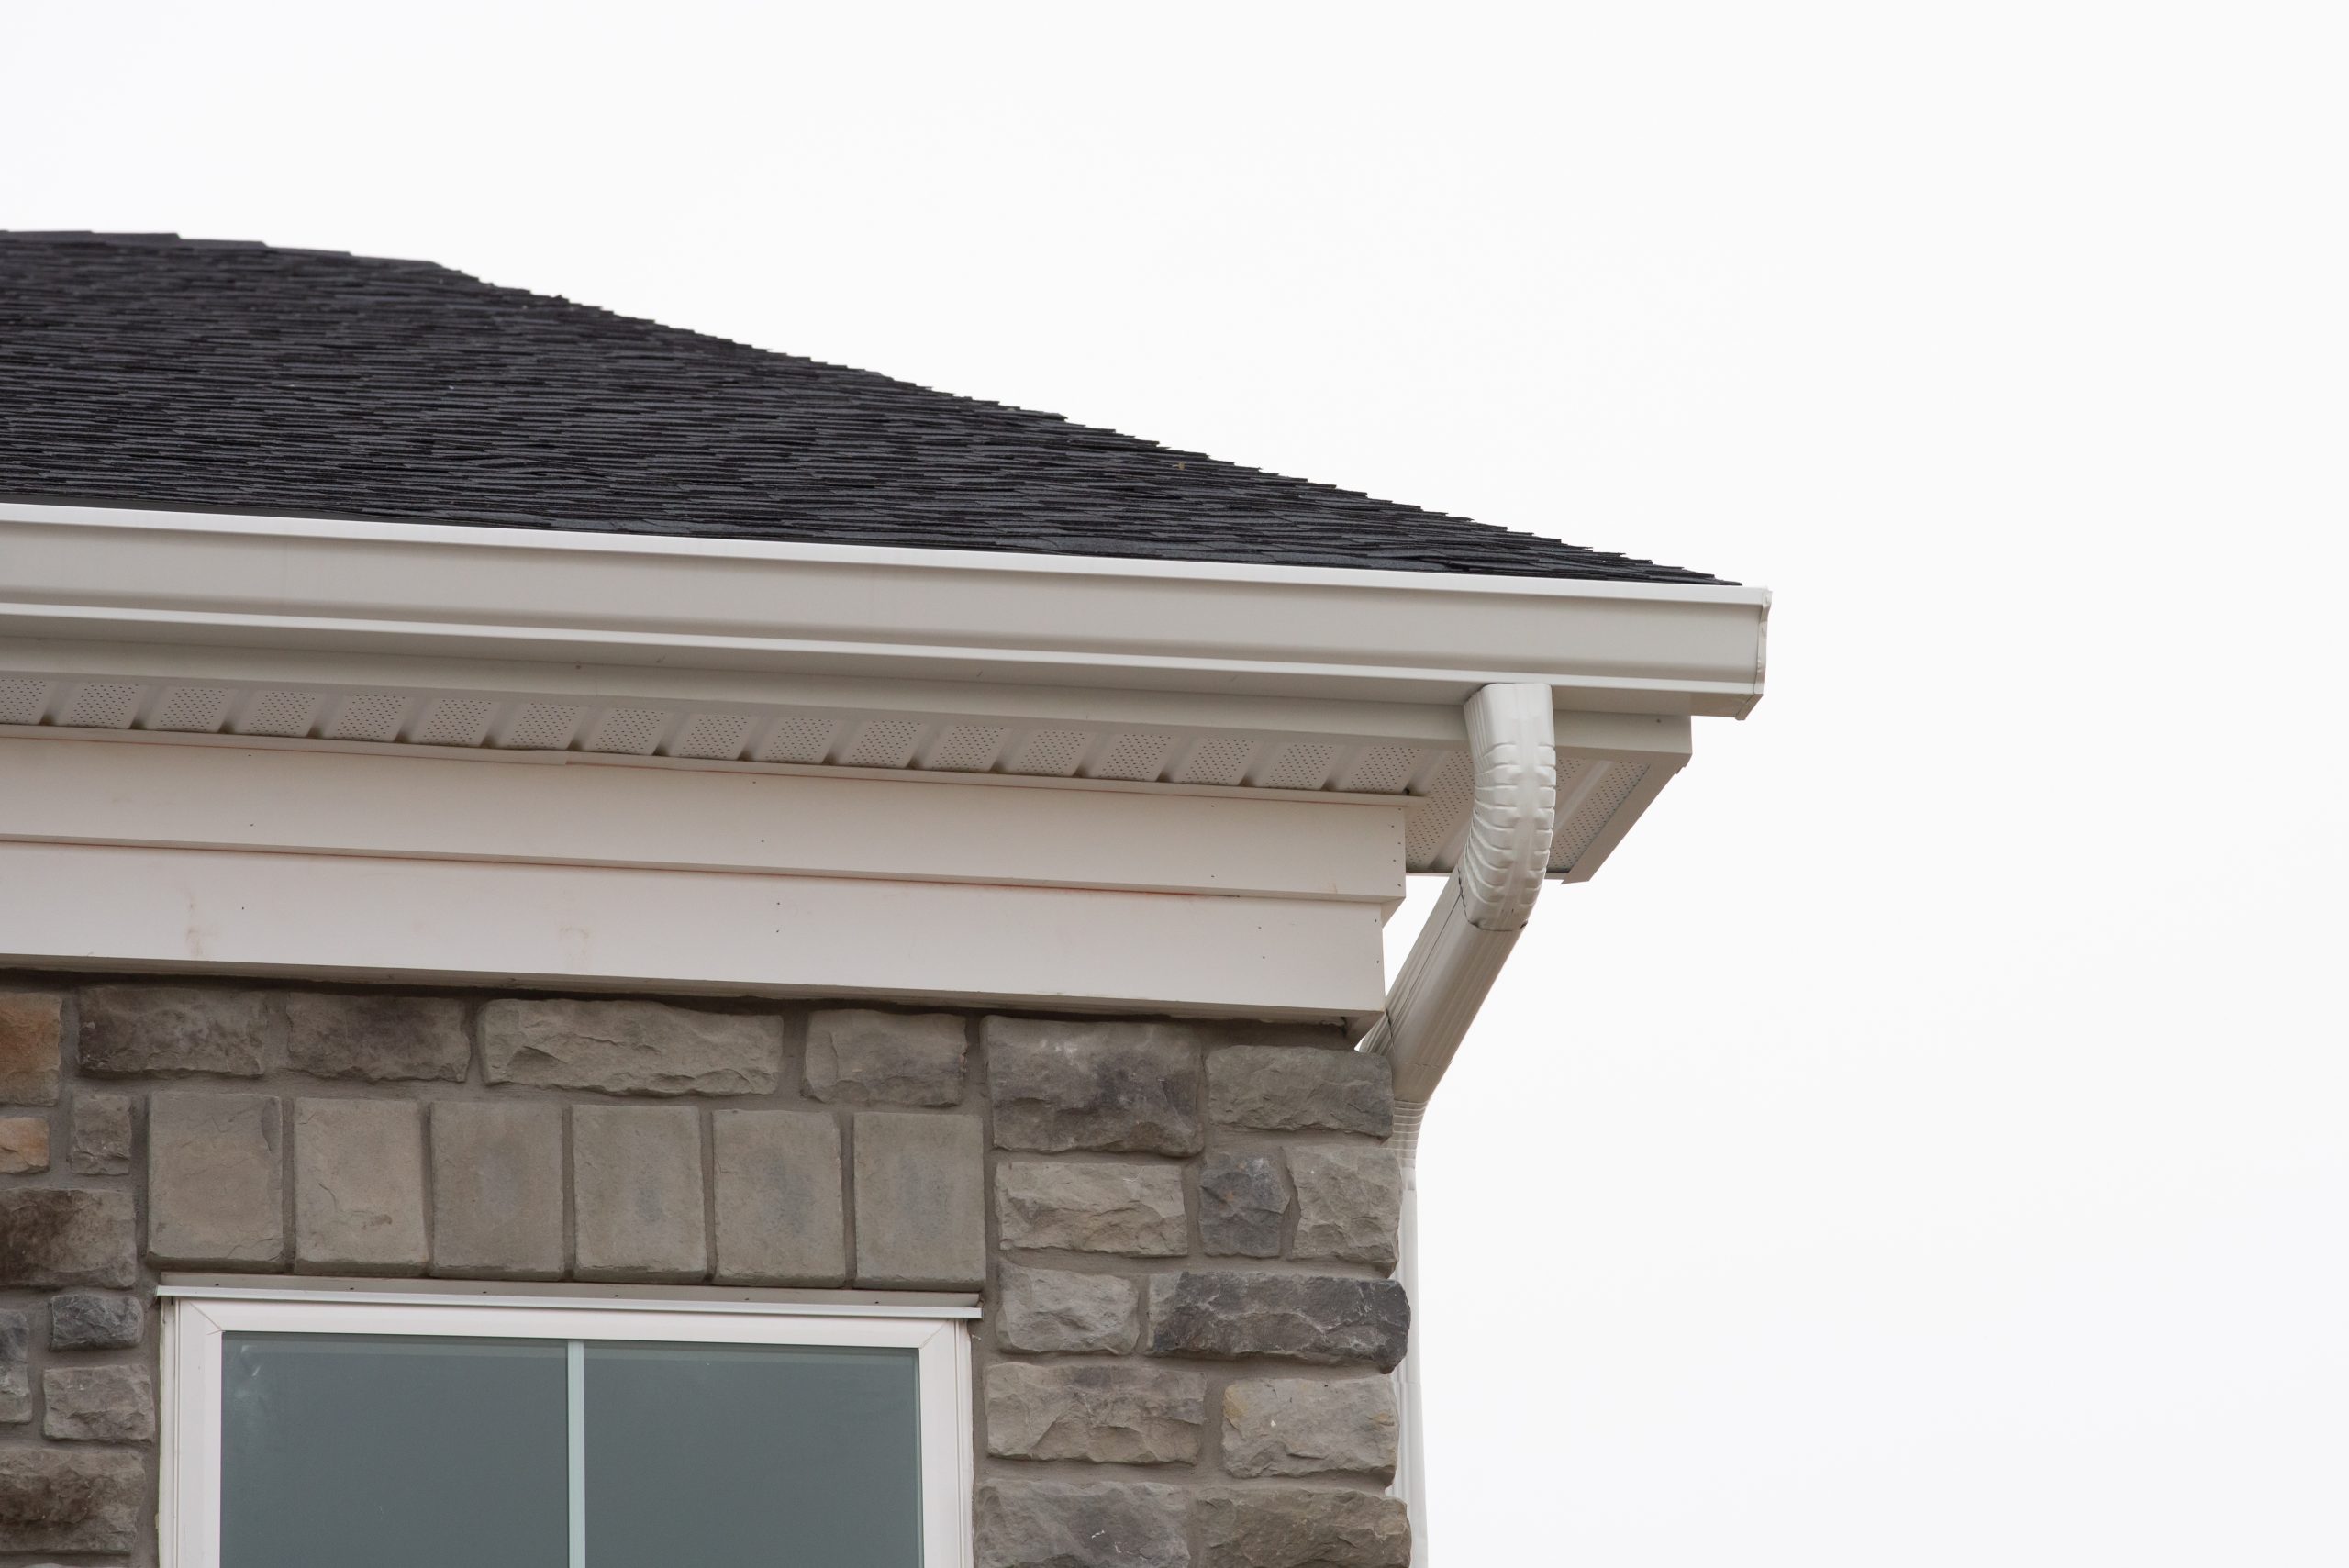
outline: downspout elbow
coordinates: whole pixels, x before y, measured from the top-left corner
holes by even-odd
[[[1475,775],[1474,800],[1464,848],[1439,903],[1397,974],[1384,1013],[1360,1048],[1392,1059],[1397,1100],[1418,1104],[1430,1099],[1531,915],[1545,874],[1555,822],[1556,763],[1551,690],[1539,683],[1483,686],[1464,706]]]

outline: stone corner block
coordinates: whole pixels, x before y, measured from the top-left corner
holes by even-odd
[[[137,1296],[68,1291],[53,1295],[49,1300],[50,1346],[52,1351],[135,1349],[143,1340],[147,1314],[144,1301]]]
[[[1373,1492],[1286,1487],[1208,1494],[1199,1500],[1198,1516],[1206,1568],[1409,1568],[1412,1539],[1404,1501]]]
[[[42,1381],[45,1409],[42,1435],[52,1440],[116,1442],[150,1442],[156,1435],[156,1398],[151,1375],[145,1366],[101,1365],[83,1367],[54,1367],[45,1371]]]
[[[709,1266],[703,1187],[700,1112],[688,1106],[578,1106],[572,1109],[573,1191],[576,1229],[576,1274],[583,1279],[686,1284],[706,1277]]]
[[[78,1089],[72,1096],[67,1161],[73,1173],[85,1175],[126,1174],[131,1170],[134,1150],[133,1102],[128,1095]]]
[[[997,1147],[1052,1153],[1078,1149],[1190,1156],[1204,1147],[1197,1035],[1186,1026],[1156,1022],[1046,1020],[990,1016],[981,1026]]]
[[[265,1270],[282,1263],[285,1250],[282,1207],[283,1193],[281,1107],[275,1097],[255,1095],[172,1092],[150,1096],[148,1139],[149,1203],[147,1254],[157,1264]]]
[[[471,1048],[463,1002],[453,998],[366,993],[288,992],[275,996],[279,1040],[285,1066],[312,1076],[382,1082],[402,1080],[464,1081],[470,1068]]]
[[[231,988],[109,984],[83,988],[78,995],[79,1030],[78,1059],[82,1072],[99,1076],[215,1075],[257,1077],[264,1071],[273,1019],[269,993]]]
[[[1289,1169],[1297,1196],[1298,1218],[1290,1252],[1297,1259],[1348,1261],[1390,1271],[1396,1266],[1402,1192],[1400,1157],[1391,1149],[1376,1146],[1299,1147],[1289,1151]]]
[[[1241,1380],[1227,1386],[1222,1400],[1223,1461],[1228,1473],[1244,1478],[1356,1473],[1386,1481],[1393,1475],[1398,1458],[1399,1418],[1392,1381],[1381,1375],[1335,1380],[1297,1378]]]
[[[1145,1257],[1180,1257],[1190,1251],[1186,1197],[1181,1170],[1173,1166],[1116,1164],[1103,1162],[1017,1161],[1004,1162],[996,1172],[996,1204],[1001,1247],[1024,1250],[1068,1250]]]
[[[1027,1268],[1007,1262],[999,1264],[995,1332],[998,1348],[1027,1353],[1130,1353],[1139,1343],[1137,1318],[1141,1298],[1141,1282],[1118,1275]]]
[[[134,1551],[143,1528],[153,1520],[154,1503],[142,1456],[121,1450],[0,1446],[0,1552],[117,1553]]]
[[[63,998],[58,994],[32,992],[0,992],[0,1105],[45,1106],[57,1104],[61,1083]]]
[[[654,1096],[761,1095],[774,1092],[781,1078],[782,1030],[778,1015],[717,1012],[640,1000],[523,999],[494,999],[482,1007],[479,1025],[486,1082]]]
[[[1353,1051],[1308,1047],[1240,1045],[1211,1051],[1207,1060],[1209,1115],[1217,1123],[1268,1130],[1330,1130],[1388,1137],[1393,1129],[1392,1067],[1387,1057]]]
[[[987,1452],[997,1457],[1142,1464],[1191,1463],[1198,1457],[1205,1410],[1205,1379],[1194,1372],[1117,1363],[1042,1366],[1020,1362],[998,1362],[987,1368],[984,1388]]]
[[[423,1106],[405,1099],[297,1099],[294,1118],[295,1252],[297,1269],[306,1272],[362,1273],[416,1273],[427,1264]]]
[[[1408,1344],[1409,1307],[1402,1287],[1393,1280],[1228,1271],[1204,1271],[1158,1274],[1149,1282],[1149,1354],[1216,1358],[1266,1357],[1324,1364],[1360,1363],[1390,1372],[1401,1360]]]
[[[0,1116],[0,1174],[28,1174],[48,1171],[51,1162],[50,1119],[45,1116]]]
[[[976,1118],[962,1116],[876,1111],[858,1113],[852,1127],[856,1278],[860,1286],[911,1288],[970,1288],[984,1284],[986,1266],[985,1227],[985,1154],[983,1127]]]
[[[1084,1484],[1025,1480],[986,1482],[977,1491],[974,1518],[977,1568],[1191,1568],[1193,1558],[1189,1541],[1189,1493],[1182,1487],[1151,1483]]]
[[[137,1282],[138,1252],[133,1201],[128,1192],[68,1188],[12,1188],[0,1191],[0,1288],[50,1289],[77,1286],[127,1289]]]
[[[807,1021],[803,1086],[810,1099],[855,1106],[953,1106],[963,1098],[967,1030],[963,1017],[945,1014],[900,1014],[864,1009],[829,1009],[813,1012]]]
[[[724,1284],[836,1286],[846,1283],[842,1142],[838,1120],[827,1112],[722,1109],[713,1112],[717,1281]]]
[[[456,1277],[549,1279],[561,1276],[565,1262],[563,1122],[562,1106],[551,1102],[440,1101],[432,1103],[429,1119],[432,1207],[432,1273]]]

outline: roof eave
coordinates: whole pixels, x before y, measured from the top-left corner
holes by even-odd
[[[251,646],[585,663],[1453,706],[1495,682],[1547,684],[1565,710],[1743,717],[1761,698],[1768,592],[1751,588],[730,540],[0,503],[0,637]]]

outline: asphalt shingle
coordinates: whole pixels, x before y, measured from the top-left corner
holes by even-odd
[[[0,497],[616,532],[1642,582],[1708,583],[1711,577],[1238,466],[1105,430],[490,284],[434,264],[155,236],[0,234]]]

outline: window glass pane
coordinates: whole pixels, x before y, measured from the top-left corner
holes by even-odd
[[[672,1568],[684,1563],[725,1564],[727,1568],[918,1568],[920,1554],[917,1355],[912,1351],[589,1343],[585,1351],[587,1568]]]
[[[229,1334],[224,1345],[222,1568],[567,1568],[567,1347],[564,1341]]]

